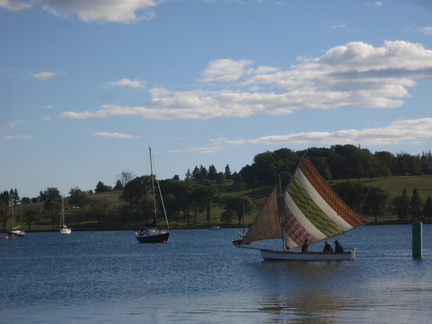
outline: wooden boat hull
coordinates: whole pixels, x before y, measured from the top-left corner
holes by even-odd
[[[354,247],[350,252],[336,253],[313,252],[309,253],[295,252],[279,251],[262,249],[260,250],[263,258],[266,260],[274,260],[297,261],[321,261],[354,260],[355,258],[355,253],[356,249]]]
[[[171,232],[159,230],[157,231],[148,232],[146,231],[135,231],[136,237],[139,243],[166,243],[168,240]]]

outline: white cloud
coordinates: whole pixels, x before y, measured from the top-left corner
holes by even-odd
[[[148,109],[143,107],[125,107],[113,105],[103,105],[99,111],[93,112],[84,111],[86,112],[65,112],[61,114],[61,117],[67,118],[80,119],[95,118],[99,118],[113,116],[123,116],[127,115],[132,116],[136,115],[140,116],[144,116]]]
[[[200,89],[178,92],[163,88],[156,88],[148,90],[151,96],[145,106],[132,107],[115,105],[105,105],[95,112],[79,112],[71,111],[63,113],[62,117],[79,119],[127,115],[140,116],[147,119],[169,120],[176,119],[208,119],[218,117],[238,117],[242,118],[260,114],[275,115],[291,114],[300,109],[332,109],[341,107],[396,108],[404,104],[403,99],[409,96],[408,88],[416,85],[416,80],[432,80],[432,51],[424,48],[421,44],[411,43],[403,41],[386,41],[382,47],[377,47],[361,42],[352,42],[330,49],[320,57],[305,60],[284,71],[275,68],[253,67],[253,61],[225,59],[211,62],[204,72],[205,77],[202,81],[211,82],[215,81],[228,82],[228,86],[237,90],[219,90],[209,91]]]
[[[124,87],[141,88],[145,88],[145,84],[143,82],[139,81],[134,81],[127,78],[124,78],[117,81],[108,82],[108,86],[115,87]]]
[[[333,26],[332,24],[332,29],[335,30],[347,30],[347,25],[345,24],[337,24],[339,25],[334,24]]]
[[[432,35],[432,26],[420,26],[422,27],[417,27],[417,31],[423,34],[428,35]]]
[[[20,11],[28,9],[32,7],[32,5],[22,2],[24,1],[10,0],[0,0],[0,8],[4,8],[9,10],[12,11]]]
[[[44,116],[46,117],[42,117],[41,120],[42,121],[49,121],[53,118],[49,116]]]
[[[221,150],[222,148],[221,146],[217,145],[209,145],[211,146],[199,147],[194,147],[187,149],[190,151],[198,152],[202,154],[209,154],[217,152]]]
[[[155,16],[154,12],[148,9],[155,7],[164,0],[123,0],[121,1],[111,0],[34,0],[30,2],[35,6],[38,5],[48,12],[57,16],[66,16],[75,15],[81,20],[85,22],[109,22],[128,23],[140,20],[151,19]],[[20,0],[0,0],[0,7],[15,11],[28,9],[33,6]]]
[[[32,78],[33,77],[40,80],[46,80],[56,75],[58,73],[54,72],[39,72],[41,73],[31,74]]]
[[[94,136],[106,137],[111,138],[124,139],[139,138],[139,136],[135,136],[127,134],[118,133],[114,132],[96,132],[95,131]]]
[[[32,137],[28,135],[13,135],[11,136],[5,136],[4,139],[11,140],[25,139],[29,139]]]
[[[15,127],[24,123],[24,121],[20,120],[16,120],[14,121],[8,124],[10,125],[8,126]]]
[[[400,143],[406,141],[416,142],[422,138],[428,138],[432,137],[432,118],[422,118],[424,119],[404,120],[397,121],[386,127],[378,128],[372,128],[361,130],[343,130],[332,132],[308,132],[283,135],[275,135],[263,137],[247,141],[250,143],[263,144],[314,143],[332,145],[336,143],[341,144],[351,144],[356,145],[358,144],[370,146],[375,145],[391,145]]]
[[[211,139],[210,141],[214,143],[221,144],[227,144],[238,145],[242,145],[246,143],[246,141],[244,140],[230,140],[226,138],[217,138],[215,139]]]
[[[240,60],[236,61],[231,59],[218,59],[220,60],[211,61],[206,69],[203,73],[204,77],[199,81],[204,82],[220,82],[235,81],[249,72],[244,68],[254,63],[252,60]]]

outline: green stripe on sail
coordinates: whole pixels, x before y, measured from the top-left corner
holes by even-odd
[[[334,236],[343,232],[341,228],[328,217],[322,210],[312,199],[297,179],[293,179],[293,180],[288,190],[288,192],[295,203],[301,211],[314,226],[326,236],[330,237]]]

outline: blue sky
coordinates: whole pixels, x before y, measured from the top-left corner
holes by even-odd
[[[48,187],[56,187],[66,196],[71,188],[93,190],[99,181],[113,186],[123,170],[138,176],[149,173],[148,147],[152,147],[157,174],[162,180],[178,174],[182,180],[188,169],[202,165],[207,168],[212,164],[221,172],[228,163],[232,173],[251,163],[256,154],[285,147],[294,150],[343,144],[359,145],[372,151],[418,154],[432,150],[431,82],[432,76],[432,1],[393,0],[373,1],[333,0],[300,1],[252,0],[121,0],[0,0],[0,191],[16,187],[21,197],[35,197]]]

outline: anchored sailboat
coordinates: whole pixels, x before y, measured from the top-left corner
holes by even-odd
[[[170,227],[166,211],[160,186],[155,174],[153,172],[153,166],[154,168],[151,151],[151,148],[149,148],[150,159],[151,177],[152,190],[154,215],[153,218],[153,226],[150,227],[146,226],[140,230],[135,231],[135,235],[139,243],[165,243],[168,241],[170,234]],[[166,228],[158,228],[158,205],[157,195],[159,196],[160,204],[164,216],[164,220],[166,224]]]
[[[8,231],[8,235],[10,236],[21,237],[25,236],[25,231],[20,229],[21,225],[15,227],[14,226],[14,221],[13,206],[13,202],[11,202],[11,215],[12,229]],[[22,208],[21,210],[21,223],[22,225]]]
[[[348,231],[364,224],[363,220],[340,199],[319,174],[309,159],[304,157],[297,168],[285,191],[282,193],[280,188],[275,187],[269,197],[265,205],[242,239],[232,241],[237,246],[243,246],[256,241],[282,238],[282,247],[280,251],[264,249],[260,249],[263,258],[269,260],[353,260],[355,256],[355,248],[351,248],[348,252],[337,253],[319,252],[304,253],[290,251],[301,246],[307,239],[310,244],[325,240]]]
[[[64,199],[62,195],[62,206],[61,210],[60,225],[59,233],[62,234],[71,234],[71,232],[72,230],[65,225],[64,210]]]

